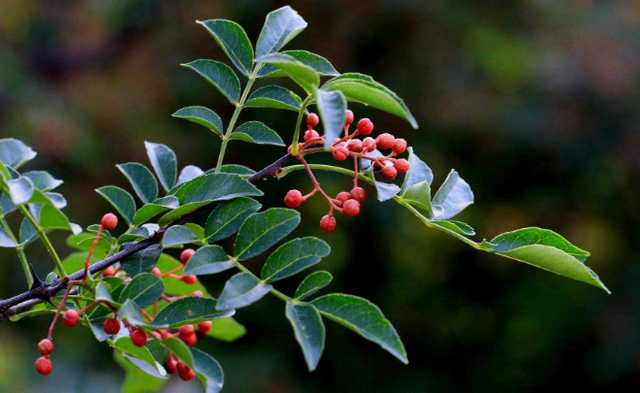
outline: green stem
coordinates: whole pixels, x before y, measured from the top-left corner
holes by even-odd
[[[291,154],[295,157],[298,153],[298,142],[299,142],[302,119],[306,108],[313,97],[313,95],[309,94],[302,103],[299,112],[293,137]]]
[[[222,143],[215,171],[215,173],[219,173],[221,168],[227,145],[229,141],[229,138],[234,129],[236,123],[241,111],[244,107],[245,102],[252,86],[255,81],[257,71],[253,73],[255,74],[250,75],[249,78],[239,102],[237,104],[229,124],[226,132],[222,139]]]
[[[46,234],[44,230],[29,212],[23,205],[18,205],[17,207],[26,218],[27,218],[37,231],[41,240],[43,242],[49,253],[52,257],[57,268],[62,278],[67,278],[67,274],[63,267],[62,263],[53,246]]]
[[[22,246],[17,246],[16,250],[24,272],[29,288],[31,288],[33,281],[33,277],[29,268],[28,262]],[[16,244],[19,244],[18,240],[13,233],[10,227],[4,217],[0,215],[0,223],[7,233],[12,241]]]
[[[261,282],[263,281],[261,279],[254,274],[247,268],[236,260],[235,258],[230,258],[236,262],[236,267],[243,272],[244,272],[252,276],[256,281]],[[286,302],[290,301],[293,299],[292,298],[273,288],[270,291],[271,294]]]

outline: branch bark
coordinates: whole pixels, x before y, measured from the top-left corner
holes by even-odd
[[[77,280],[82,279],[85,270],[83,269],[68,276],[69,279],[57,279],[51,283],[42,283],[25,292],[5,300],[0,300],[0,323],[4,317],[17,314],[26,309],[41,302],[46,301],[60,291],[65,289],[69,280]],[[95,274],[120,261],[129,256],[160,242],[164,233],[170,227],[176,225],[181,225],[191,221],[198,216],[210,210],[213,206],[212,202],[174,221],[164,228],[157,232],[151,237],[127,247],[118,252],[90,266],[89,270],[91,274]],[[287,154],[247,179],[251,183],[255,184],[259,181],[278,174],[284,164],[294,158],[291,154]]]

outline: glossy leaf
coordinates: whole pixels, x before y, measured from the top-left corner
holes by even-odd
[[[45,171],[30,171],[21,175],[30,179],[34,187],[39,190],[44,192],[52,190],[63,184],[62,180],[55,179],[52,175]]]
[[[209,129],[222,138],[224,132],[221,118],[211,109],[201,106],[191,106],[183,108],[172,114],[173,117],[181,118],[203,126]]]
[[[150,162],[163,188],[167,191],[174,187],[177,177],[177,158],[174,152],[170,148],[165,145],[147,142],[145,142],[145,145]]]
[[[44,205],[40,211],[39,218],[39,224],[41,228],[50,229],[59,229],[72,231],[76,234],[81,232],[83,230],[80,228],[78,229],[73,227],[70,223],[67,217],[59,210],[53,207],[54,206]]]
[[[208,218],[205,225],[205,236],[209,242],[216,242],[225,239],[238,231],[240,227],[247,217],[256,212],[263,206],[253,199],[244,197],[221,203],[211,213]]]
[[[249,76],[253,68],[253,48],[249,39],[243,28],[238,24],[232,21],[220,19],[214,19],[216,20],[198,21],[196,22],[206,28],[207,30],[220,45],[236,67],[245,75]]]
[[[268,55],[262,56],[255,59],[255,62],[265,65],[271,65],[280,69],[308,93],[310,93],[317,89],[320,83],[320,75],[312,68],[298,61],[291,56],[280,53],[273,53]]]
[[[120,295],[119,302],[122,303],[129,299],[135,302],[137,306],[142,308],[150,305],[159,298],[164,291],[164,284],[160,278],[152,274],[146,273],[142,273],[133,278],[126,286]]]
[[[315,293],[321,289],[329,285],[333,279],[333,277],[330,272],[324,271],[318,271],[311,274],[304,279],[300,284],[296,290],[294,295],[294,299],[301,300],[307,298]]]
[[[136,212],[134,216],[133,221],[135,225],[139,225],[154,217],[159,214],[175,209],[179,207],[179,202],[177,198],[173,196],[168,196],[161,198],[157,199],[151,203],[147,204],[142,207]]]
[[[145,347],[138,347],[133,344],[132,340],[128,337],[121,337],[112,343],[112,347],[119,350],[127,355],[132,356],[147,363],[150,366],[155,369],[162,376],[166,375],[166,371],[162,367],[158,367],[157,363],[151,354],[149,350]]]
[[[296,339],[302,349],[309,371],[315,371],[324,349],[325,337],[325,328],[318,310],[314,306],[304,303],[296,303],[289,301],[286,305],[286,315],[292,325]]]
[[[432,221],[433,225],[439,226],[462,235],[471,236],[475,235],[475,232],[473,228],[467,224],[463,222],[452,220],[447,220],[443,221]]]
[[[160,244],[156,244],[151,246],[125,258],[121,261],[121,265],[126,273],[132,278],[142,273],[150,273],[155,266],[162,252],[162,248]]]
[[[240,96],[240,81],[232,69],[225,64],[217,61],[205,59],[201,59],[182,65],[195,71],[222,93],[232,104],[238,103]]]
[[[223,248],[217,245],[212,245],[199,248],[187,263],[184,269],[184,275],[200,275],[215,274],[232,268],[236,266],[235,262],[230,260]]]
[[[121,393],[146,393],[159,391],[166,384],[166,380],[158,374],[157,377],[152,376],[139,368],[123,355],[116,351],[113,353],[116,361],[125,371],[125,378],[121,389]]]
[[[300,103],[293,97],[297,97],[297,95],[289,90],[283,87],[275,85],[268,85],[270,86],[265,86],[256,90],[249,96],[248,100],[245,104],[245,107],[269,108],[289,110],[297,112],[300,110]]]
[[[204,174],[205,172],[200,168],[196,166],[190,165],[185,167],[184,167],[179,176],[176,185],[178,185],[184,183],[197,177]]]
[[[365,299],[351,295],[339,294],[329,294],[314,300],[311,304],[317,308],[323,315],[358,333],[363,337],[379,345],[404,363],[408,363],[407,355],[404,347],[395,329],[385,317],[377,306]]]
[[[59,209],[63,209],[67,206],[67,202],[66,200],[61,194],[53,192],[46,192],[45,195],[51,202],[55,208]]]
[[[285,144],[277,133],[262,123],[257,121],[249,121],[238,127],[229,137],[230,140],[240,140],[246,142],[258,144],[267,144],[279,146],[285,146]]]
[[[329,149],[333,143],[333,141],[341,135],[344,129],[346,118],[346,112],[347,106],[345,96],[340,92],[330,92],[318,90],[315,93],[317,107],[321,118],[324,129],[325,141],[325,148]]]
[[[190,348],[193,356],[194,364],[193,369],[203,385],[205,389],[205,393],[216,393],[220,392],[224,384],[224,374],[222,368],[216,360],[208,354],[195,348]]]
[[[245,166],[233,164],[225,164],[220,169],[220,173],[223,173],[239,175],[243,178],[247,178],[257,173],[253,170]]]
[[[185,244],[197,242],[199,240],[196,236],[191,230],[184,226],[180,225],[175,225],[168,228],[164,235],[162,243],[164,247],[168,247]]]
[[[414,128],[418,129],[418,124],[406,105],[396,94],[381,84],[375,81],[370,77],[358,74],[344,74],[335,78],[328,82],[323,86],[323,90],[334,91],[341,91],[347,99],[353,100],[396,115],[408,121]]]
[[[442,212],[439,214],[434,214],[435,218],[439,220],[445,220],[453,217],[474,202],[474,196],[469,185],[463,180],[455,170],[452,170],[445,181],[436,193],[433,198],[432,204],[442,208]]]
[[[233,276],[226,282],[218,301],[217,310],[230,310],[245,307],[259,300],[267,294],[273,287],[268,284],[264,284],[257,280],[248,273],[242,272]]]
[[[5,165],[12,168],[17,169],[34,158],[38,154],[24,143],[14,138],[6,138],[4,139],[0,139],[0,161]]]
[[[303,50],[289,50],[281,52],[282,53],[292,57],[298,61],[312,68],[322,76],[338,76],[340,74],[327,59],[319,55]],[[269,77],[282,77],[287,75],[284,72],[269,66],[269,68],[265,67],[260,71],[260,76]]]
[[[96,190],[96,192],[105,198],[125,220],[129,226],[133,225],[136,208],[134,199],[127,191],[115,186],[105,186]]]
[[[314,237],[307,237],[293,240],[281,246],[270,255],[262,269],[261,276],[265,282],[272,282],[294,275],[303,270],[318,263],[324,257],[330,254],[330,248],[327,243]]]
[[[414,184],[407,189],[402,196],[402,199],[410,204],[418,207],[430,212],[432,211],[431,198],[431,192],[429,183],[426,180],[419,183]]]
[[[430,186],[433,180],[433,175],[432,171],[414,152],[412,147],[408,147],[407,150],[409,154],[408,160],[410,164],[409,170],[406,174],[402,186],[402,193],[404,194],[408,189],[410,187],[421,182],[426,181]]]
[[[6,181],[7,189],[8,187],[9,194],[14,205],[22,205],[27,203],[31,201],[35,189],[32,183],[28,178],[24,177],[19,178]]]
[[[136,163],[128,163],[117,165],[117,167],[125,176],[128,179],[138,196],[144,204],[150,203],[156,199],[158,195],[158,185],[156,180],[150,170],[142,164]]]
[[[382,202],[392,199],[395,196],[401,191],[400,187],[393,183],[387,183],[380,181],[376,180],[373,170],[369,170],[369,175],[374,184],[376,188],[378,200]]]
[[[221,311],[215,307],[218,303],[215,299],[196,297],[191,296],[176,300],[161,310],[154,319],[152,325],[159,328],[176,328],[184,325],[196,323],[217,318],[224,318],[232,316],[235,312],[235,310]]]
[[[67,239],[67,245],[75,249],[82,251],[89,251],[93,242],[95,238],[94,234],[84,232],[76,235],[70,235]],[[101,250],[108,251],[111,249],[111,245],[106,238],[102,238],[97,242],[96,248]]]
[[[8,234],[4,228],[0,227],[0,247],[10,248],[14,248],[18,245],[13,241],[12,237]]]
[[[241,260],[250,258],[254,256],[258,255],[285,237],[298,226],[300,219],[300,214],[295,210],[280,208],[273,208],[261,213],[256,213],[247,218],[239,230],[234,247],[234,255]]]
[[[504,233],[494,238],[490,243],[496,246],[490,249],[493,251],[509,251],[520,247],[532,245],[541,245],[555,247],[565,252],[583,262],[590,256],[590,253],[577,247],[572,244],[562,236],[552,231],[544,229],[532,227]]]
[[[266,20],[257,42],[256,51],[256,56],[258,57],[277,52],[302,31],[307,25],[306,21],[294,10],[289,6],[285,6],[269,13],[266,18]]]

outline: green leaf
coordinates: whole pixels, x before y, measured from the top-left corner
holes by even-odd
[[[118,302],[114,301],[109,290],[106,285],[102,282],[98,282],[96,286],[95,293],[95,300],[98,301],[104,301],[110,304],[115,307],[116,307],[120,306]]]
[[[432,211],[431,199],[431,195],[429,183],[426,180],[419,183],[414,184],[407,189],[403,194],[402,199],[411,204],[418,207],[430,212]]]
[[[165,286],[165,294],[173,296],[182,296],[189,295],[195,291],[201,291],[206,296],[210,296],[210,295],[206,288],[198,281],[195,283],[190,285],[185,283],[181,280],[168,276],[162,279]],[[168,272],[182,266],[182,263],[168,254],[162,254],[156,266],[158,268],[163,272]]]
[[[167,145],[145,142],[145,145],[150,162],[163,188],[167,191],[174,187],[177,177],[177,159],[175,154]]]
[[[40,210],[39,219],[39,224],[41,228],[50,229],[60,229],[65,230],[74,231],[67,217],[60,211],[52,206],[46,205]],[[80,229],[78,233],[82,231]]]
[[[121,264],[126,273],[132,278],[142,273],[150,273],[155,266],[162,252],[162,246],[158,244],[155,244],[151,246],[125,258],[121,262]]]
[[[52,205],[58,209],[62,209],[66,207],[67,206],[67,202],[66,200],[61,194],[52,192],[47,192],[43,195],[51,201]]]
[[[325,271],[318,271],[311,274],[304,279],[300,284],[296,290],[294,295],[294,299],[301,300],[307,298],[321,289],[329,285],[332,280],[333,280],[333,276],[329,272]]]
[[[143,361],[150,365],[153,368],[162,376],[166,375],[166,371],[160,366],[158,364],[153,357],[150,352],[146,347],[138,347],[133,344],[132,340],[128,337],[121,337],[111,344],[113,348],[119,350],[125,354],[133,357]]]
[[[312,68],[298,61],[291,56],[280,53],[274,53],[256,58],[254,61],[261,64],[274,66],[280,69],[285,73],[295,82],[299,85],[308,93],[310,93],[317,89],[320,83],[320,75]]]
[[[96,190],[96,192],[105,198],[118,212],[122,216],[129,226],[133,224],[136,208],[134,199],[127,191],[115,186],[105,186]]]
[[[181,118],[203,126],[209,129],[221,137],[224,135],[222,119],[211,109],[201,106],[191,106],[183,108],[172,114],[173,117]]]
[[[327,59],[319,55],[303,50],[291,50],[287,51],[283,51],[282,53],[292,57],[303,64],[312,68],[322,76],[338,76],[340,74]],[[271,66],[267,66],[260,69],[259,77],[282,77],[287,75],[283,71]]]
[[[497,252],[511,251],[520,247],[532,245],[541,245],[555,247],[583,262],[590,256],[590,253],[577,247],[572,244],[562,236],[552,231],[534,227],[532,227],[504,233],[496,237],[490,242],[493,246],[491,250]]]
[[[303,270],[318,263],[324,257],[330,254],[330,247],[326,242],[314,237],[307,237],[293,240],[281,246],[271,254],[263,267],[261,274],[262,279],[266,282],[272,282],[294,275]]]
[[[177,198],[173,196],[168,196],[166,197],[160,198],[150,203],[143,206],[135,213],[133,221],[135,225],[139,225],[154,217],[159,214],[175,209],[179,207],[179,202]]]
[[[230,260],[223,248],[217,245],[212,245],[199,248],[186,264],[183,275],[200,275],[215,274],[227,270],[236,266],[235,262]]]
[[[373,80],[373,78],[363,75],[350,73],[352,74],[344,74],[329,81],[323,86],[323,90],[334,91],[341,91],[347,98],[396,115],[406,120],[411,124],[413,128],[418,128],[418,124],[406,105],[396,94],[381,84]]]
[[[339,294],[329,294],[314,300],[312,303],[323,315],[337,322],[361,335],[363,337],[379,345],[401,361],[406,364],[408,363],[407,355],[404,347],[395,329],[385,317],[377,306],[365,299],[351,295]]]
[[[209,242],[217,242],[226,238],[237,232],[247,217],[256,212],[263,206],[259,203],[251,198],[238,198],[233,200],[221,203],[211,213],[207,219],[205,226],[205,236]]]
[[[20,231],[20,245],[25,248],[37,239],[38,239],[39,235],[36,229],[27,218],[24,218],[21,224]]]
[[[347,104],[344,95],[340,92],[329,92],[321,90],[317,90],[315,93],[317,107],[323,124],[325,137],[325,148],[329,149],[333,143],[333,141],[341,135],[344,129],[346,118],[346,114]]]
[[[4,228],[0,227],[0,247],[10,248],[14,248],[18,246],[13,240],[11,236],[8,234]]]
[[[125,233],[117,239],[117,243],[121,245],[125,243],[138,241],[149,238],[156,232],[160,229],[158,225],[149,223],[141,226],[128,233]]]
[[[129,299],[135,302],[137,306],[143,308],[153,304],[161,295],[164,291],[164,284],[160,278],[152,274],[146,273],[142,273],[133,278],[127,286],[124,289],[120,295],[119,302],[122,303]]]
[[[0,198],[0,212],[2,215],[6,217],[17,210],[10,197],[8,194],[3,193]]]
[[[193,324],[204,321],[219,318],[224,318],[232,316],[235,312],[235,310],[221,311],[215,307],[218,303],[215,299],[196,297],[186,297],[177,300],[168,305],[160,311],[154,319],[152,325],[158,328],[177,328],[184,325]]]
[[[216,173],[198,177],[181,185],[175,192],[174,196],[178,198],[181,207],[169,213],[161,218],[160,223],[163,226],[176,219],[209,203],[216,201],[228,200],[244,196],[261,196],[262,192],[242,178],[236,175]]]
[[[153,377],[140,369],[129,360],[123,356],[118,351],[114,351],[114,356],[117,363],[121,365],[125,371],[125,378],[121,389],[121,393],[146,393],[159,391],[166,384],[166,379]]]
[[[434,196],[432,203],[442,209],[439,215],[434,213],[435,218],[439,220],[445,220],[453,217],[474,202],[474,196],[469,185],[463,180],[455,170],[452,170],[444,182]]]
[[[277,133],[262,123],[257,121],[249,121],[238,127],[229,137],[230,140],[240,140],[246,142],[258,144],[267,144],[279,146],[285,146],[285,144]]]
[[[215,87],[233,104],[237,104],[240,98],[240,81],[232,69],[225,64],[217,61],[205,59],[201,59],[182,65],[195,71]]]
[[[315,371],[324,349],[325,339],[325,328],[318,310],[314,306],[304,303],[296,303],[289,301],[286,305],[286,315],[293,327],[296,339],[302,349],[309,371]]]
[[[294,93],[283,87],[275,85],[268,85],[270,86],[265,86],[256,90],[250,95],[248,100],[245,104],[245,107],[268,108],[290,110],[296,112],[300,111],[300,103],[294,97],[299,97]]]
[[[22,205],[30,202],[34,194],[34,187],[30,179],[23,177],[6,181],[7,188],[12,201],[14,205]]]
[[[463,222],[452,220],[446,220],[444,221],[432,221],[432,224],[437,226],[442,227],[462,235],[472,236],[476,234],[473,228],[467,224]]]
[[[180,174],[176,185],[179,185],[195,178],[204,174],[205,172],[200,168],[196,166],[191,165],[187,165],[189,166],[184,167]]]
[[[378,200],[381,202],[383,202],[391,199],[401,191],[400,187],[395,184],[391,183],[387,183],[376,180],[373,170],[369,170],[369,175],[374,184],[376,188]]]
[[[163,237],[163,245],[165,248],[168,247],[185,244],[197,242],[199,240],[196,236],[191,230],[184,226],[180,225],[174,225],[169,228],[165,233]]]
[[[240,176],[243,178],[247,178],[257,173],[253,170],[245,166],[232,164],[225,164],[220,169],[220,173],[235,174]],[[214,171],[216,170],[211,170]]]
[[[208,31],[220,45],[236,67],[245,75],[249,76],[253,68],[253,48],[249,39],[243,28],[238,24],[232,21],[220,19],[215,20],[199,21],[195,22],[206,28]]]
[[[294,10],[289,6],[285,6],[269,13],[266,18],[264,26],[257,41],[256,52],[257,57],[263,56],[272,53],[277,52],[302,31],[307,25],[306,21]]]
[[[426,181],[430,186],[433,180],[433,175],[432,171],[414,152],[412,147],[408,147],[409,158],[408,159],[410,166],[409,170],[406,174],[402,186],[402,191],[403,195],[411,186]]]
[[[75,249],[82,251],[89,251],[94,240],[96,236],[93,234],[84,232],[76,235],[70,235],[67,239],[67,245]],[[96,246],[96,248],[107,252],[111,249],[111,245],[107,239],[101,237]]]
[[[238,323],[235,319],[231,318],[223,318],[219,319],[212,320],[212,329],[208,332],[208,336],[214,338],[224,341],[228,342],[232,342],[245,335],[246,333],[246,328],[242,324]]]
[[[193,367],[193,356],[189,348],[181,339],[177,338],[168,338],[160,341],[161,345],[167,349],[190,367]]]
[[[16,139],[10,138],[6,138],[4,139],[0,139],[0,161],[6,166],[17,169],[34,158],[38,154],[24,143]]]
[[[255,213],[246,219],[239,231],[234,246],[234,255],[241,260],[250,258],[254,256],[258,255],[281,240],[297,227],[300,221],[300,214],[296,211],[291,209],[277,208],[273,208],[261,213]]]
[[[233,276],[226,282],[218,301],[217,310],[231,310],[247,306],[259,300],[263,297],[273,288],[271,285],[262,283],[254,278],[250,273],[242,272]]]
[[[23,174],[22,176],[29,178],[36,189],[44,192],[52,190],[63,184],[62,180],[55,179],[52,175],[45,171],[31,171]]]
[[[206,393],[217,393],[221,391],[224,383],[224,374],[222,368],[216,360],[208,354],[195,348],[190,348],[194,361],[194,365],[193,369],[204,387]]]
[[[127,163],[125,164],[117,165],[117,167],[125,176],[129,181],[134,189],[134,190],[143,203],[147,204],[155,200],[158,196],[158,185],[156,180],[150,170],[142,164],[136,163]]]

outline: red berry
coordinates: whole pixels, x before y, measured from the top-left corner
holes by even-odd
[[[191,249],[186,249],[182,251],[180,255],[180,261],[183,263],[181,264],[186,264],[191,258],[195,253],[195,250]]]
[[[184,373],[180,373],[180,378],[184,380],[184,381],[188,381],[194,378],[195,376],[195,372],[192,370],[190,369]]]
[[[362,151],[363,145],[362,141],[358,139],[354,139],[350,141],[348,145],[348,149],[353,152],[357,152],[358,153]]]
[[[63,319],[63,324],[68,327],[72,327],[76,326],[79,320],[79,315],[77,311],[73,310],[69,310],[64,314]]]
[[[304,200],[303,197],[302,193],[298,190],[293,189],[295,190],[290,190],[286,195],[284,199],[285,204],[287,207],[294,208],[298,207]]]
[[[194,333],[190,335],[185,337],[181,337],[181,338],[185,344],[189,346],[193,346],[195,345],[197,341],[197,337],[195,333],[194,331]]]
[[[352,111],[350,110],[346,110],[345,112],[346,116],[345,125],[351,125],[354,119],[354,115]]]
[[[111,231],[115,229],[118,223],[118,218],[113,213],[109,213],[104,215],[101,221],[101,224],[103,228],[109,231]]]
[[[110,266],[102,272],[102,277],[111,277],[115,275],[115,268],[112,266]]]
[[[392,148],[394,144],[395,140],[395,139],[392,135],[387,133],[382,133],[384,134],[379,135],[377,139],[377,144],[379,148],[384,150]]]
[[[356,200],[352,199],[345,202],[343,208],[342,212],[346,215],[352,217],[358,215],[360,211],[360,203]]]
[[[116,319],[115,318],[105,319],[103,326],[104,332],[110,335],[112,335],[116,334],[120,331],[121,325],[120,327],[120,322]]]
[[[396,169],[398,173],[405,173],[409,170],[410,166],[409,162],[405,159],[397,159],[394,164],[394,166]]]
[[[320,227],[323,231],[328,232],[330,232],[334,230],[336,226],[336,220],[334,216],[326,214],[328,215],[323,216],[321,220],[320,221]]]
[[[202,291],[198,290],[195,291],[190,294],[190,296],[199,297],[203,297],[204,295]]]
[[[346,160],[349,155],[349,151],[343,146],[342,146],[335,148],[332,153],[333,157],[338,161],[342,161]]]
[[[392,147],[393,151],[397,154],[401,154],[405,152],[407,148],[407,143],[404,139],[400,138],[396,139]]]
[[[364,202],[366,199],[366,191],[361,187],[356,187],[351,190],[350,194],[352,198],[359,202]]]
[[[192,285],[196,283],[197,281],[197,276],[195,275],[186,275],[182,277],[182,281],[188,285]]]
[[[385,166],[382,170],[382,175],[385,179],[390,180],[391,180],[395,179],[398,173],[397,169],[393,166]]]
[[[156,267],[157,268],[153,268],[151,273],[156,276],[159,277],[161,277],[162,274],[160,269]]]
[[[51,354],[54,350],[54,346],[51,340],[47,339],[42,339],[38,344],[38,349],[41,354],[46,356],[47,355]]]
[[[306,142],[310,142],[308,141],[316,139],[320,138],[319,133],[314,130],[306,130],[304,134],[304,141]]]
[[[338,201],[337,205],[340,207],[342,207],[344,203],[348,200],[352,198],[351,194],[347,192],[341,192],[336,196],[336,200]]]
[[[369,137],[368,137],[363,140],[363,150],[366,151],[370,152],[376,149],[377,146],[375,141],[373,138]]]
[[[185,325],[181,327],[180,327],[178,332],[181,339],[182,338],[195,334],[195,329],[193,325]]]
[[[319,119],[318,115],[314,113],[310,113],[306,118],[307,124],[309,127],[314,127],[319,124]]]
[[[198,323],[198,331],[205,332],[203,333],[207,333],[211,330],[212,326],[212,322],[210,321],[205,321]]]
[[[358,132],[362,135],[370,135],[374,128],[374,124],[367,118],[363,118],[358,122],[357,127]]]
[[[179,360],[176,365],[177,367],[177,371],[181,374],[185,373],[190,369],[183,361]]]
[[[172,374],[172,375],[177,373],[177,363],[175,360],[171,359],[170,361],[169,359],[165,365],[165,368],[167,372],[167,373]]]
[[[141,347],[145,346],[145,345],[147,341],[147,336],[145,332],[139,329],[135,329],[131,334],[130,337],[134,345]]]
[[[48,375],[51,373],[52,369],[52,364],[50,360],[46,357],[42,357],[38,358],[35,363],[35,367],[38,373],[42,375]]]

